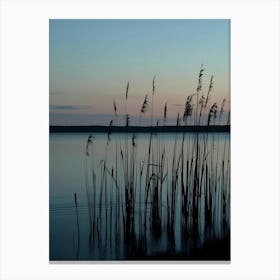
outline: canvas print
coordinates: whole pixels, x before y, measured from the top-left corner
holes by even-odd
[[[230,261],[230,215],[231,175],[230,160],[230,19],[154,19],[149,20],[97,19],[50,19],[49,24],[49,248],[49,261]]]

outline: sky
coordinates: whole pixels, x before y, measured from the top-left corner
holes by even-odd
[[[176,124],[177,114],[183,114],[187,96],[196,92],[199,72],[202,64],[205,69],[202,79],[202,94],[206,96],[211,75],[214,76],[210,104],[216,102],[220,109],[223,99],[227,100],[224,108],[225,113],[230,110],[230,20],[223,19],[213,20],[78,20],[55,20],[49,20],[49,91],[50,125],[107,125],[114,116],[113,100],[115,100],[120,125],[125,114],[129,114],[133,124],[147,125],[150,121],[152,112],[154,121],[162,122],[165,103],[167,102],[167,124]],[[141,107],[146,94],[148,94],[149,105],[146,113],[139,118]],[[155,92],[152,96],[152,85],[155,76]],[[128,99],[125,98],[128,80],[129,82]]]

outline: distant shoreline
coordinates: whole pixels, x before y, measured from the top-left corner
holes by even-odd
[[[226,133],[230,133],[230,125],[221,125],[199,126],[195,126],[190,126],[133,126],[111,126],[110,131],[113,133],[148,133],[152,132],[165,133],[188,132],[193,132]],[[108,133],[108,126],[96,126],[50,126],[49,129],[50,133]]]

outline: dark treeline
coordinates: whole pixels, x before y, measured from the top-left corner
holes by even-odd
[[[111,132],[124,133],[143,133],[158,132],[162,133],[179,132],[218,132],[216,133],[230,132],[230,125],[214,125],[206,126],[208,125],[200,126],[190,125],[192,126],[133,126],[111,126]],[[50,133],[96,133],[94,132],[101,133],[108,133],[108,126],[50,126]]]

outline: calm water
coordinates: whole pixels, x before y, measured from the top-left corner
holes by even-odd
[[[182,178],[187,182],[187,177],[195,176],[196,169],[190,167],[196,153],[195,134],[185,134],[184,144],[182,150],[182,142],[183,134],[159,134],[150,139],[150,134],[136,134],[136,138],[132,140],[132,135],[118,134],[111,135],[109,143],[107,134],[95,134],[91,144],[87,147],[88,134],[50,134],[50,205],[49,209],[50,217],[50,260],[104,260],[127,259],[133,258],[133,251],[137,251],[142,256],[152,257],[169,252],[174,256],[180,253],[190,257],[194,249],[202,248],[207,240],[220,240],[229,235],[230,229],[230,135],[226,133],[204,135],[199,139],[200,153],[198,164],[201,176],[196,203],[192,198],[195,183],[191,180],[188,187],[184,184],[187,199],[186,206],[187,212],[183,221],[182,206]],[[133,197],[133,221],[129,231],[129,235],[125,235],[127,217],[125,212],[127,208],[125,186],[133,180],[133,195],[127,197]],[[206,202],[208,206],[211,201],[211,222],[207,225]],[[198,207],[197,222],[193,219],[194,207],[192,203]],[[148,156],[149,145],[151,145],[151,157]],[[77,207],[75,207],[74,193],[76,193]],[[160,222],[159,226],[154,220],[155,216]],[[197,232],[192,229],[196,222]],[[175,201],[172,207],[172,197]],[[178,180],[177,185],[173,181]],[[131,241],[126,240],[127,236]]]

